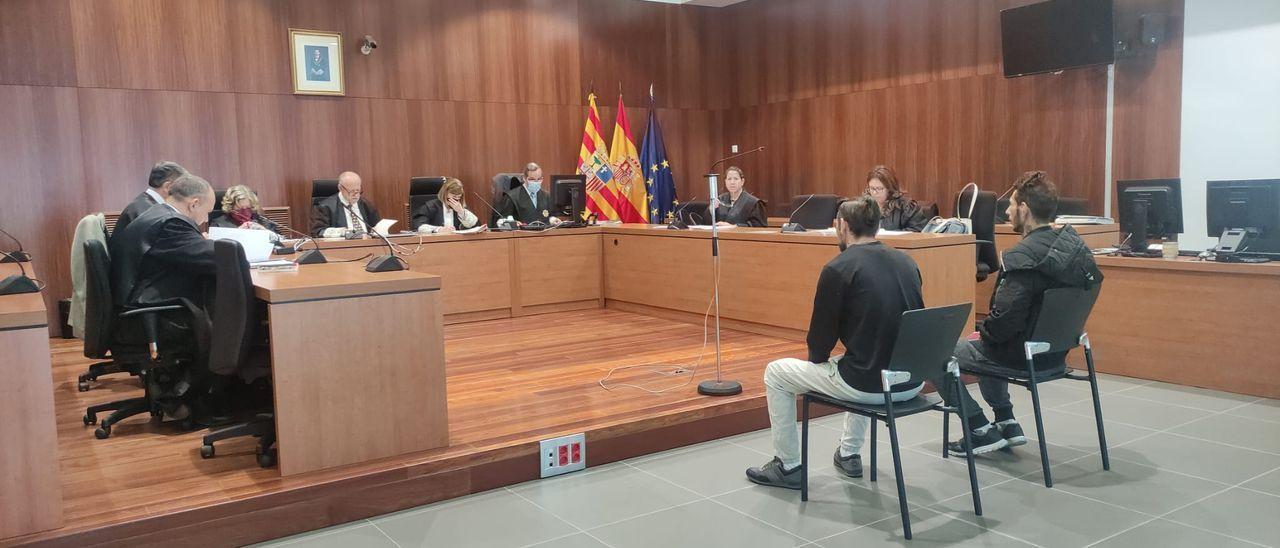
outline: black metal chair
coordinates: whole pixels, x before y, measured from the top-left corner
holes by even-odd
[[[970,219],[975,240],[976,264],[976,278],[978,282],[984,281],[991,273],[1000,271],[1000,259],[994,243],[995,237],[996,193],[980,190],[970,187],[957,194],[956,217]],[[967,205],[972,199],[972,210]]]
[[[101,440],[109,437],[113,425],[126,418],[143,413],[159,414],[147,386],[147,377],[150,369],[162,363],[159,345],[159,321],[161,316],[167,314],[190,315],[185,307],[177,304],[168,304],[132,309],[119,313],[114,309],[110,280],[110,258],[106,246],[100,241],[91,240],[84,243],[87,287],[89,291],[86,303],[86,354],[91,349],[96,353],[105,347],[114,356],[138,356],[137,371],[143,382],[143,396],[89,406],[83,419],[85,426],[99,424],[94,436]],[[141,344],[131,344],[120,341],[117,335],[117,325],[129,322],[140,322],[145,342]],[[110,415],[98,423],[97,414],[111,410]],[[95,325],[95,331],[91,341],[88,333],[88,325]]]
[[[798,224],[809,230],[818,230],[830,228],[833,226],[839,205],[843,200],[838,196],[830,194],[793,195],[791,206],[790,222]]]
[[[251,345],[257,340],[256,305],[250,271],[243,249],[237,242],[230,240],[215,241],[215,255],[217,276],[208,367],[215,374],[243,377],[242,370],[250,360]],[[274,414],[268,410],[240,423],[213,430],[202,438],[201,454],[202,458],[212,458],[215,453],[214,442],[239,437],[252,436],[258,438],[257,459],[262,468],[271,466],[276,462]]]
[[[970,315],[972,303],[954,305],[903,312],[889,366],[881,372],[884,404],[862,404],[844,401],[819,393],[810,392],[802,395],[802,469],[801,500],[808,501],[808,435],[811,404],[816,403],[871,418],[870,463],[870,481],[876,481],[876,442],[877,423],[883,420],[888,426],[904,535],[909,540],[912,536],[896,426],[896,419],[928,411],[943,411],[944,442],[950,412],[957,412],[961,418],[975,515],[982,515],[981,503],[971,448],[971,442],[964,399],[958,397],[959,408],[950,408],[935,394],[921,394],[909,401],[895,402],[891,401],[891,387],[912,380],[921,381],[953,375],[955,390],[964,390],[952,354]]]
[[[1026,369],[1022,371],[1010,370],[1008,375],[998,375],[990,372],[964,369],[964,373],[982,377],[999,378],[1028,389],[1031,393],[1045,485],[1052,488],[1052,480],[1042,416],[1038,384],[1061,379],[1088,381],[1090,385],[1102,461],[1104,470],[1110,470],[1108,450],[1106,441],[1096,375],[1089,338],[1084,326],[1100,292],[1100,284],[1089,289],[1073,288],[1052,289],[1045,292],[1040,311],[1030,337],[1025,344]],[[1077,375],[1065,366],[1059,371],[1038,371],[1035,363],[1036,357],[1061,353],[1063,357],[1077,346],[1083,346],[1088,372],[1086,376]],[[1055,360],[1057,356],[1045,356]]]

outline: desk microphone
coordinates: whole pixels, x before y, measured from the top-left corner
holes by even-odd
[[[323,264],[328,262],[326,258],[321,251],[316,241],[311,236],[282,225],[276,226],[296,235],[301,236],[301,240],[293,246],[293,252],[297,252],[298,249],[308,241],[313,244],[314,249],[307,250],[299,254],[294,262],[299,265],[312,264]]]
[[[697,197],[692,200],[689,200],[679,205],[673,212],[673,220],[668,224],[667,228],[673,230],[685,230],[689,228],[688,223],[681,219],[680,214],[683,210],[691,204],[697,201]]]
[[[0,281],[0,295],[7,295],[31,293],[36,293],[41,290],[43,284],[39,284],[34,280],[26,275],[25,269],[22,265],[22,261],[13,253],[0,251],[2,262],[8,262],[17,263],[20,269],[21,274],[9,276]]]
[[[794,217],[816,194],[811,194],[790,214],[788,221],[781,228],[781,233],[792,233],[805,232],[806,230],[803,225],[793,222]]]
[[[407,270],[407,266],[403,260],[395,254],[395,248],[386,236],[382,234],[362,219],[361,223],[365,225],[368,233],[382,240],[388,248],[390,254],[375,257],[367,263],[365,270],[368,272],[381,272],[400,271]],[[350,204],[342,204],[349,214],[357,217],[354,212]]]
[[[502,217],[500,213],[491,204],[478,194],[474,196],[485,204],[492,213],[497,221],[494,229],[498,231],[508,231],[515,230],[514,226],[515,222]]]
[[[2,233],[17,244],[18,250],[11,252],[4,252],[4,256],[0,258],[0,263],[27,262],[31,262],[31,255],[23,250],[23,247],[20,241],[15,237],[6,231],[0,228],[0,233]]]

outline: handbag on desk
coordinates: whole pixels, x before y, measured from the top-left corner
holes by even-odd
[[[923,233],[973,234],[971,217],[979,190],[976,184],[972,182],[964,186],[957,197],[956,212],[961,211],[961,201],[966,190],[972,186],[971,199],[965,217],[955,217],[949,218],[935,217],[929,221],[921,231]]]

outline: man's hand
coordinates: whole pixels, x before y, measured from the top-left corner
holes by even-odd
[[[732,223],[727,222],[723,221],[718,221],[716,226],[723,228],[737,226]]]
[[[556,225],[560,225],[562,222],[558,217],[552,216],[549,220],[551,225],[556,226]]]

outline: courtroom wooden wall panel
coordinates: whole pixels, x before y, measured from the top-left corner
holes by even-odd
[[[76,62],[72,41],[70,0],[6,0],[0,10],[0,53],[0,84],[72,86],[76,85]]]
[[[70,272],[69,245],[76,223],[88,209],[84,192],[84,178],[81,148],[81,118],[75,89],[0,85],[0,118],[5,126],[0,135],[0,189],[8,198],[0,201],[0,227],[17,237],[33,256],[34,265],[39,277],[49,285],[44,295],[51,326],[56,326],[56,296],[70,294]],[[0,236],[0,249],[13,250],[13,244]]]
[[[1183,0],[1119,0],[1115,3],[1117,36],[1138,44],[1139,15],[1148,13],[1166,15],[1166,38],[1154,52],[1137,44],[1136,54],[1118,57],[1115,64],[1115,92],[1112,176],[1115,180],[1180,177],[1181,96],[1182,86]]]

